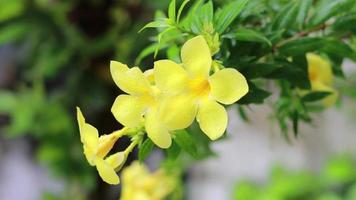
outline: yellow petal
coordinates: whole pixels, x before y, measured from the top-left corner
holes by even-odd
[[[150,70],[146,70],[144,73],[145,76],[151,85],[154,85],[155,83],[154,70],[152,69],[148,69]]]
[[[119,137],[118,138],[115,134],[112,134],[108,135],[101,135],[99,138],[99,144],[97,149],[97,153],[96,153],[98,157],[103,158],[109,153],[118,139]]]
[[[308,53],[307,55],[308,67],[309,78],[311,82],[316,81],[320,82],[327,85],[331,85],[333,81],[333,77],[332,68],[331,64],[329,62],[318,55],[312,53]]]
[[[159,115],[163,122],[167,127],[170,130],[177,130],[186,128],[192,124],[196,115],[198,105],[196,99],[191,96],[187,94],[180,94],[182,95],[178,95],[170,97],[165,98],[161,103],[161,105],[159,109]]]
[[[112,105],[111,111],[116,119],[118,121],[125,126],[131,128],[137,127],[143,121],[143,117],[142,116],[146,107],[145,102],[141,101],[139,97],[135,97],[130,95],[119,95],[114,102],[113,107]]]
[[[170,147],[171,143],[171,136],[168,130],[163,124],[160,118],[158,117],[156,109],[150,109],[145,116],[146,119],[145,124],[146,131],[149,138],[158,146],[162,148],[166,148]]]
[[[191,73],[192,74],[200,76],[208,76],[210,71],[212,61],[209,47],[206,41],[203,36],[197,36],[187,41],[183,46],[181,52],[181,56],[183,64],[187,71]]]
[[[150,86],[149,82],[141,70],[137,67],[130,68],[130,69],[125,65],[121,63],[112,61],[111,63],[110,70],[114,81],[119,88],[125,92],[129,94],[137,95],[147,93],[149,90],[149,86]]]
[[[170,92],[177,91],[177,92],[181,91],[185,88],[187,81],[187,74],[186,72],[181,66],[174,62],[169,60],[159,60],[161,61],[156,61],[154,64],[154,72],[156,84],[159,89],[165,92],[169,91]]]
[[[126,159],[125,153],[122,151],[123,152],[118,152],[106,158],[105,161],[113,168],[119,170],[123,165]]]
[[[227,125],[228,117],[225,109],[223,106],[216,102],[211,100],[205,100],[204,102],[203,100],[199,106],[197,117],[197,120],[199,124],[201,129],[211,140],[215,140],[222,136],[226,129]]]
[[[110,164],[106,162],[102,159],[97,159],[96,162],[96,166],[100,176],[106,183],[114,185],[119,184],[119,178],[114,169]]]
[[[96,149],[90,148],[88,148],[88,147],[84,145],[83,147],[84,151],[84,154],[88,162],[91,166],[95,166],[96,154]]]
[[[98,142],[99,138],[98,130],[93,126],[85,122],[85,119],[80,109],[80,108],[77,107],[77,118],[79,127],[81,142],[89,148],[94,149],[98,146]]]
[[[338,98],[338,92],[333,88],[322,83],[315,81],[313,82],[311,82],[313,92],[314,91],[319,91],[326,92],[330,92],[331,94],[321,100],[322,104],[325,106],[331,106],[335,104]]]
[[[211,96],[216,100],[222,103],[227,104],[231,104],[235,102],[245,95],[248,91],[248,85],[246,80],[244,76],[235,69],[230,68],[226,68],[214,73],[210,78],[209,76],[209,80],[211,91]]]

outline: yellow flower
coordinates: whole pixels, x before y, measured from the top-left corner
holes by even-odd
[[[228,118],[226,110],[220,103],[228,105],[235,102],[245,95],[248,91],[248,85],[244,76],[235,69],[227,68],[218,71],[210,75],[212,60],[210,50],[206,41],[203,36],[196,36],[185,43],[182,48],[181,53],[182,65],[169,60],[162,60],[154,62],[154,71],[156,86],[163,92],[165,97],[162,101],[159,111],[159,115],[168,129],[183,129],[188,127],[196,117],[201,129],[210,139],[214,140],[220,137],[226,130]]]
[[[111,73],[114,81],[119,88],[128,94],[119,95],[116,99],[111,109],[112,112],[116,119],[126,127],[132,128],[140,126],[144,123],[148,137],[157,145],[162,148],[168,148],[171,144],[171,137],[169,131],[170,129],[166,129],[157,115],[157,108],[160,95],[160,91],[153,84],[154,82],[152,74],[152,70],[149,70],[144,73],[137,67],[129,68],[120,62],[112,61],[110,66]]]
[[[326,106],[330,106],[334,104],[336,102],[338,95],[337,91],[332,87],[333,85],[333,78],[332,67],[330,63],[319,56],[315,54],[311,53],[307,54],[308,67],[309,81],[310,79],[311,87],[312,91],[320,91],[329,92],[333,93],[331,94],[322,100],[322,103]]]
[[[106,182],[110,184],[119,184],[119,178],[114,169],[121,167],[125,160],[126,160],[124,152],[119,152],[107,157],[106,156],[112,148],[115,143],[124,133],[125,129],[113,133],[108,135],[103,135],[99,137],[98,130],[93,126],[85,122],[85,119],[80,109],[81,108],[77,108],[77,117],[80,133],[81,142],[83,143],[84,153],[88,162],[92,166],[96,166],[100,176]]]
[[[122,180],[123,184],[122,191],[121,200],[163,200],[173,191],[174,187],[174,179],[168,176],[164,171],[160,170],[153,173],[150,173],[148,169],[144,165],[139,163],[136,161],[128,167],[123,170],[122,176]]]

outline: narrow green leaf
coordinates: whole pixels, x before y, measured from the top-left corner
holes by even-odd
[[[299,119],[299,115],[298,111],[294,110],[296,111],[292,112],[292,116],[291,116],[293,124],[293,128],[294,136],[297,137],[298,135]]]
[[[336,31],[342,31],[346,32],[349,31],[355,34],[356,32],[356,26],[352,24],[356,24],[356,12],[353,12],[337,18],[333,24],[332,25],[333,30]]]
[[[281,46],[280,49],[281,52],[288,55],[292,55],[301,54],[314,51],[319,49],[323,46],[323,42],[322,38],[318,38],[318,37],[313,38],[305,37],[307,38],[302,38],[290,41]]]
[[[296,22],[298,25],[299,30],[302,30],[304,27],[305,21],[308,15],[309,9],[310,9],[312,4],[312,0],[300,0],[299,2],[298,0],[299,6],[297,15],[296,20]]]
[[[330,92],[323,92],[319,91],[317,92],[311,92],[307,94],[301,98],[303,102],[313,102],[318,101],[323,99],[331,94]]]
[[[191,30],[195,33],[199,34],[204,31],[204,28],[210,25],[212,25],[213,17],[213,5],[211,1],[208,2],[196,8],[196,10],[193,16],[192,15],[193,18],[190,25]]]
[[[176,22],[176,0],[171,0],[170,5],[169,3],[168,15],[169,19],[174,22]]]
[[[212,23],[213,21],[213,13],[214,15],[213,8],[213,4],[211,0],[209,1],[205,4],[202,6],[200,15],[201,19],[201,21],[203,22],[203,26],[205,24]]]
[[[155,20],[157,21],[150,22],[147,24],[142,28],[138,31],[139,33],[148,28],[160,28],[169,27],[168,23],[167,22],[168,19],[164,18],[163,19]]]
[[[249,83],[249,92],[236,103],[241,104],[262,104],[266,98],[270,96],[271,94],[271,93],[267,91],[257,87],[255,84],[251,83]]]
[[[174,136],[174,141],[186,152],[192,156],[195,157],[197,156],[197,148],[195,144],[194,138],[185,130],[177,130],[179,131],[175,131]]]
[[[224,32],[227,28],[234,20],[239,14],[245,6],[249,0],[235,0],[217,11],[214,17],[214,21],[215,29],[220,34]]]
[[[176,29],[176,27],[172,27],[174,26],[170,27],[166,29],[162,32],[159,34],[158,33],[157,41],[158,45],[154,53],[154,58],[156,58],[158,51],[160,48],[161,43],[162,39],[163,36],[169,32]]]
[[[139,161],[142,162],[150,155],[153,149],[154,145],[154,143],[148,138],[140,145],[139,149],[138,156]]]
[[[274,63],[252,63],[254,64],[249,64],[249,66],[239,71],[244,74],[244,76],[250,80],[251,79],[259,78],[270,74],[276,70],[282,67],[281,65]]]
[[[239,41],[245,41],[258,42],[266,44],[269,46],[272,46],[272,43],[261,33],[257,31],[252,29],[251,29],[242,28],[238,29],[232,33],[230,33],[222,36],[225,38],[235,39]]]
[[[184,0],[180,7],[178,11],[177,18],[177,24],[178,24],[180,20],[181,14],[183,10],[186,5],[190,0]]]
[[[314,26],[325,22],[325,21],[338,14],[340,14],[346,11],[350,8],[352,8],[355,3],[355,0],[319,0],[315,10],[317,11],[314,14],[311,18],[311,26]]]
[[[154,54],[157,49],[163,49],[167,47],[168,46],[167,44],[159,45],[157,44],[159,43],[156,43],[148,46],[140,52],[140,53],[137,57],[135,61],[135,64],[138,65],[142,60],[144,58],[151,54]]]
[[[299,6],[297,1],[291,1],[291,2],[285,5],[277,15],[276,15],[271,23],[271,29],[273,30],[286,29],[292,26],[294,23],[296,19],[298,12],[298,8]]]

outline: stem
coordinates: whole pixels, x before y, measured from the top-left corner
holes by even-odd
[[[276,44],[274,48],[273,48],[274,50],[280,47],[289,42],[306,36],[310,34],[311,33],[318,31],[323,30],[329,26],[329,24],[321,24],[319,25],[314,27],[308,30],[306,30],[302,31],[291,37]]]
[[[133,142],[126,148],[124,152],[125,156],[126,158],[131,151],[132,153],[132,151],[137,144],[139,143],[139,139],[135,139],[137,140],[133,140]]]
[[[196,34],[181,27],[177,25],[175,27],[182,32],[187,33],[191,35],[196,35]]]
[[[127,133],[129,129],[130,128],[124,127],[122,129],[115,131],[112,133],[115,137],[119,138],[126,134],[127,134]]]

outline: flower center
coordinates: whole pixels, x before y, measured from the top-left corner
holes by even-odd
[[[210,86],[208,80],[204,77],[196,77],[192,79],[191,79],[188,84],[190,90],[194,95],[199,96],[204,96],[209,94],[210,90]]]
[[[311,81],[315,81],[316,80],[318,76],[317,71],[309,71],[309,80]]]

